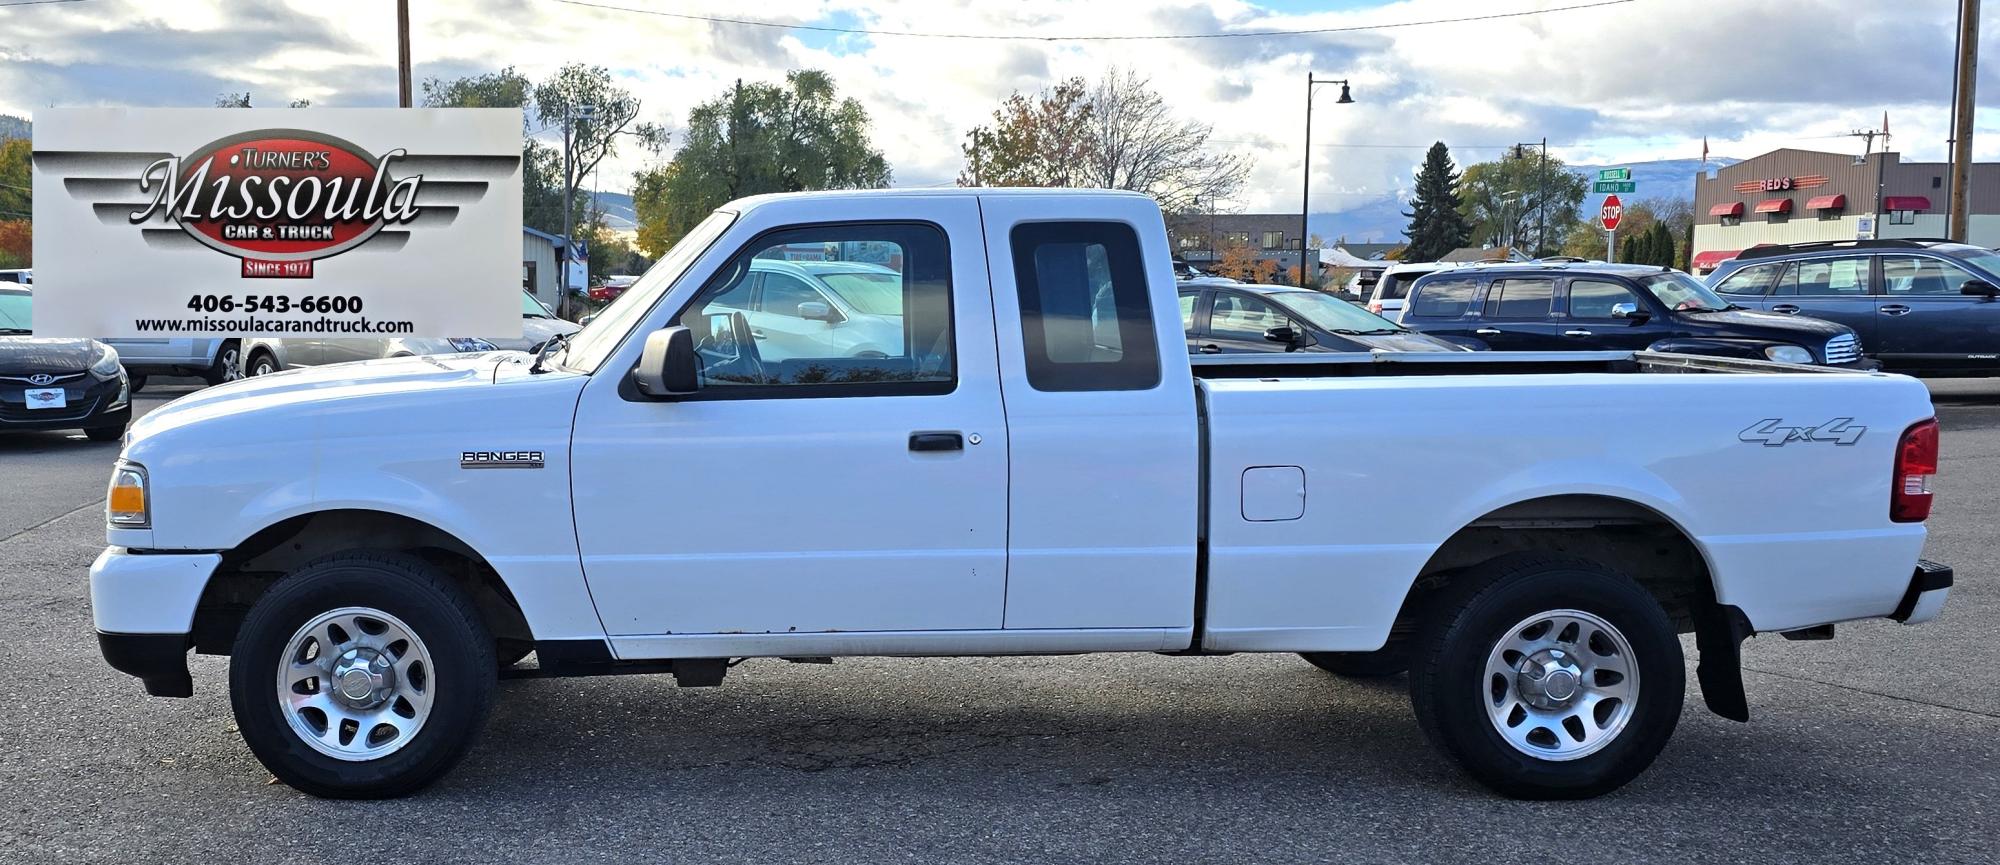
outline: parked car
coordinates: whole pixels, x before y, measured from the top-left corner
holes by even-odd
[[[1461,264],[1442,262],[1396,263],[1384,269],[1377,278],[1366,305],[1367,311],[1392,320],[1398,319],[1412,284],[1421,277],[1437,271],[1458,268]]]
[[[10,283],[26,285],[32,285],[32,271],[28,269],[7,269],[0,271],[0,283]]]
[[[1180,283],[1179,302],[1189,352],[1207,354],[1255,352],[1454,351],[1470,350],[1465,346],[1422,334],[1376,315],[1331,294],[1305,288],[1226,282],[1193,281]]]
[[[738,282],[715,298],[714,308],[743,311],[765,361],[812,357],[884,358],[904,351],[902,274],[886,266],[852,261],[791,261],[763,257],[751,260]]]
[[[253,338],[243,345],[244,375],[249,376],[264,375],[285,369],[392,357],[506,350],[537,352],[550,338],[577,332],[582,326],[555,317],[539,300],[524,290],[520,293],[524,332],[520,337],[463,338],[392,337],[378,338]]]
[[[176,337],[154,338],[109,338],[102,340],[119,351],[135,392],[143,388],[150,375],[197,376],[212,385],[240,377],[242,370],[241,340],[233,338],[221,339]]]
[[[1914,379],[1684,357],[1454,353],[1188,355],[1178,323],[1164,220],[1150,196],[1109,191],[968,189],[764,195],[731,202],[691,229],[627,295],[545,360],[510,352],[322,367],[191,394],[143,416],[111,471],[105,549],[90,568],[90,598],[101,654],[161,697],[193,693],[187,650],[228,655],[229,704],[248,749],[285,784],[326,797],[400,796],[435,780],[472,749],[503,669],[533,651],[543,676],[670,672],[683,687],[721,685],[734,659],[757,657],[1294,652],[1338,675],[1408,672],[1413,711],[1423,733],[1478,781],[1513,797],[1582,798],[1621,787],[1654,762],[1684,714],[1684,632],[1698,635],[1703,697],[1722,716],[1748,720],[1738,646],[1753,631],[1831,637],[1832,623],[1879,618],[1918,624],[1940,615],[1953,571],[1921,560],[1939,433],[1926,388]],[[867,279],[869,314],[903,318],[888,358],[825,355],[770,362],[735,299],[757,256],[838,244],[896,250],[904,305],[891,311]],[[1935,661],[1915,646],[1878,662],[1924,671]],[[477,750],[493,764],[545,765],[503,746]],[[111,724],[96,735],[154,736],[155,726]]]
[[[2000,254],[1981,247],[1935,240],[1885,239],[1756,246],[1721,264],[1707,282],[1729,302],[1788,316],[1835,321],[1856,331],[1867,354],[1889,370],[1927,376],[1984,376],[2000,374],[2000,259]]]
[[[40,338],[32,336],[31,291],[16,283],[0,284],[0,431],[27,430],[81,429],[91,441],[116,441],[125,434],[130,417],[131,387],[116,350],[100,341],[84,338]]]
[[[1546,261],[1479,265],[1431,274],[1415,282],[1400,323],[1426,333],[1454,340],[1477,340],[1495,351],[1648,350],[1859,368],[1873,367],[1862,356],[1860,343],[1851,328],[1830,322],[1751,311],[1730,304],[1688,274],[1662,267],[1582,261]]]
[[[586,296],[593,301],[608,302],[615,299],[631,286],[636,277],[624,276],[613,276],[608,278],[603,282],[590,286],[586,292]]]

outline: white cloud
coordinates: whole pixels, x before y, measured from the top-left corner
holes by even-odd
[[[1767,0],[1656,0],[1494,21],[1286,38],[1103,42],[998,41],[845,35],[713,23],[595,9],[544,0],[429,0],[413,4],[417,76],[453,76],[513,66],[535,78],[573,60],[605,65],[645,101],[645,118],[678,127],[690,109],[738,80],[779,80],[788,68],[822,67],[867,108],[899,184],[948,184],[960,168],[961,137],[1013,89],[1033,90],[1070,75],[1095,76],[1114,63],[1141,71],[1183,113],[1215,124],[1218,146],[1243,150],[1257,161],[1239,208],[1288,211],[1298,206],[1305,73],[1352,78],[1355,105],[1320,96],[1313,118],[1315,210],[1345,210],[1404,188],[1429,141],[1444,139],[1462,164],[1494,157],[1501,146],[1546,135],[1564,159],[1599,163],[1697,155],[1704,134],[1717,155],[1745,157],[1782,145],[1853,152],[1860,142],[1837,136],[1890,114],[1897,148],[1916,160],[1943,157],[1955,5],[1943,0]],[[25,113],[47,104],[206,105],[218,92],[250,89],[264,105],[304,97],[321,106],[394,104],[394,18],[383,3],[92,0],[85,3],[0,9],[0,112]],[[755,4],[603,0],[618,5],[791,23],[976,34],[1146,34],[1373,25],[1570,5],[1577,0],[1409,0],[1286,14],[1235,0],[939,2],[935,0],[770,0]],[[600,171],[601,186],[621,189],[645,157],[629,152]],[[2000,135],[1982,129],[1981,156],[2000,156]],[[2000,45],[2000,21],[1983,40]],[[1982,91],[2000,94],[1999,74]]]

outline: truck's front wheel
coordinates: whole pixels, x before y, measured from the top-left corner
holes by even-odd
[[[1427,737],[1479,782],[1507,796],[1535,799],[1583,799],[1616,789],[1643,771],[1662,750],[1678,722],[1686,682],[1681,647],[1670,620],[1650,593],[1630,579],[1589,561],[1557,556],[1525,554],[1501,558],[1466,573],[1436,608],[1419,642],[1409,681],[1414,711]]]
[[[309,794],[334,798],[383,798],[414,792],[444,774],[463,756],[489,711],[495,681],[494,645],[471,602],[440,571],[418,558],[396,554],[350,553],[323,558],[283,578],[252,607],[235,642],[230,672],[232,706],[241,733],[254,754],[278,779]]]

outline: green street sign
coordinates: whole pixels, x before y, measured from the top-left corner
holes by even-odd
[[[1632,193],[1636,191],[1636,183],[1631,181],[1598,181],[1593,184],[1593,193]]]
[[[1597,179],[1600,181],[1627,181],[1631,180],[1631,173],[1629,168],[1608,168],[1599,170]]]

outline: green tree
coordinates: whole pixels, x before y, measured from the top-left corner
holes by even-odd
[[[214,106],[220,108],[252,108],[251,92],[246,91],[238,93],[229,93],[219,94],[214,101]],[[310,107],[310,99],[294,99],[286,106],[292,108],[303,108]]]
[[[634,199],[640,222],[639,245],[644,254],[657,257],[713,209],[733,199],[754,194],[829,189],[886,187],[892,175],[888,163],[870,141],[868,114],[856,99],[838,97],[832,77],[816,69],[787,72],[785,84],[737,82],[727,93],[692,108],[682,145],[668,164],[635,174]]]
[[[1573,215],[1587,194],[1587,183],[1581,175],[1568,171],[1562,160],[1551,155],[1545,160],[1541,151],[1515,149],[1498,160],[1467,166],[1460,188],[1462,197],[1461,212],[1473,227],[1473,242],[1519,246],[1535,257],[1554,253],[1564,247],[1564,235],[1573,224]]]
[[[28,139],[9,139],[0,142],[0,220],[30,219],[32,215],[31,174],[31,145]]]
[[[1401,260],[1416,262],[1434,261],[1454,250],[1467,245],[1471,237],[1471,228],[1461,211],[1461,201],[1458,189],[1460,179],[1445,144],[1440,141],[1432,145],[1415,179],[1415,191],[1405,216],[1411,220],[1406,231],[1409,241]]]

